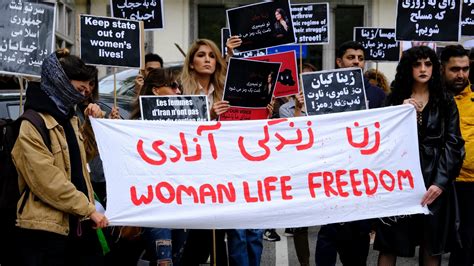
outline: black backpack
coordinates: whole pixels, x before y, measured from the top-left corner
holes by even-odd
[[[9,260],[14,252],[14,236],[17,205],[21,195],[18,185],[18,174],[15,166],[12,160],[11,152],[19,134],[20,127],[23,120],[27,120],[33,124],[40,134],[46,146],[50,149],[51,143],[48,130],[42,117],[35,110],[27,109],[17,120],[7,119],[0,119],[0,205],[0,227],[2,232],[2,237],[0,237],[0,265],[15,265]],[[27,187],[22,193],[29,193],[29,188]],[[23,206],[26,202],[26,197],[22,204]]]

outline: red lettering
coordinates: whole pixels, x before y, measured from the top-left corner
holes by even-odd
[[[155,189],[155,193],[157,197],[160,202],[168,204],[173,202],[175,198],[175,192],[173,186],[167,182],[162,182],[158,183]],[[167,191],[169,195],[167,198],[161,191],[162,188],[166,190],[168,190]]]
[[[278,179],[278,178],[274,176],[269,176],[271,177],[266,177],[264,180],[264,184],[266,196],[267,201],[271,201],[271,191],[272,191],[276,190],[276,186],[271,184],[279,180]]]
[[[248,182],[244,181],[243,183],[244,197],[246,201],[252,203],[252,202],[256,202],[258,201],[257,197],[253,197],[250,195],[250,191]]]
[[[403,190],[402,182],[404,182],[401,180],[407,178],[409,182],[409,186],[413,189],[414,188],[414,184],[413,177],[409,169],[404,171],[400,170],[396,172],[398,173],[397,174],[399,189],[402,190]]]
[[[202,131],[211,130],[216,130],[220,129],[222,123],[218,122],[214,125],[200,125],[197,129],[197,133],[200,137],[202,133]],[[210,146],[211,154],[214,159],[217,159],[218,155],[217,154],[217,149],[215,143],[214,137],[212,133],[211,133],[209,134],[208,135],[208,141]]]
[[[375,194],[375,193],[377,190],[378,185],[378,181],[376,175],[369,169],[363,169],[363,179],[366,191],[366,195],[370,196],[371,195]],[[369,176],[373,178],[372,179],[374,184],[373,188],[370,187],[369,178]]]
[[[263,182],[260,180],[257,181],[258,191],[257,189],[259,201],[262,202],[264,201],[263,190]]]
[[[351,182],[351,186],[353,191],[353,194],[356,196],[360,196],[363,194],[356,187],[363,183],[362,182],[355,179],[355,174],[358,174],[359,172],[359,170],[355,169],[351,170],[349,172]]]
[[[182,193],[184,193],[188,195],[188,196],[192,196],[194,204],[199,202],[198,197],[198,195],[196,190],[194,187],[190,186],[187,187],[183,185],[178,185],[178,186],[176,190],[177,197],[176,195],[177,204],[181,205],[182,203]]]
[[[395,179],[393,175],[387,170],[383,170],[379,173],[379,177],[381,185],[388,191],[393,191],[395,187]],[[384,178],[384,176],[388,176],[391,180],[391,184],[392,185],[388,186]]]
[[[261,155],[259,156],[255,156],[251,155],[254,153],[248,153],[244,145],[244,138],[243,136],[239,136],[238,142],[238,146],[241,153],[244,157],[245,158],[250,161],[262,161],[266,159],[270,156],[270,148],[265,144],[270,140],[268,126],[264,126],[264,139],[259,140],[258,143],[259,147],[263,148],[265,152]]]
[[[232,183],[233,182],[228,182],[228,186],[226,186],[222,184],[218,184],[217,187],[218,197],[218,201],[219,203],[223,203],[223,195],[225,194],[226,197],[228,202],[235,202],[236,198],[235,188],[234,187]]]
[[[319,183],[314,183],[314,178],[319,177],[321,177],[321,172],[317,172],[315,173],[309,173],[308,176],[308,187],[310,191],[310,194],[312,198],[316,198],[316,194],[315,190],[318,188],[321,188],[322,185]]]
[[[350,193],[343,191],[343,187],[349,184],[347,183],[349,182],[343,181],[341,180],[341,176],[347,173],[347,171],[345,170],[336,170],[336,182],[337,190],[340,196],[343,197],[348,197]]]
[[[323,180],[325,193],[327,197],[328,197],[332,196],[330,195],[331,193],[336,196],[338,196],[338,194],[331,186],[331,185],[334,181],[334,177],[332,173],[330,172],[325,171],[324,173],[323,171]]]
[[[153,142],[152,145],[153,150],[157,152],[161,157],[161,159],[159,160],[155,160],[147,156],[144,151],[143,146],[143,140],[139,139],[137,143],[137,151],[143,160],[149,164],[154,165],[161,165],[165,163],[166,159],[166,154],[158,148],[165,143],[163,141],[159,140]]]
[[[288,192],[291,191],[292,187],[292,186],[286,184],[286,182],[291,180],[291,177],[289,176],[283,176],[280,178],[281,184],[281,189],[282,199],[285,200],[289,200],[293,199],[293,197],[292,195],[288,195]]]
[[[148,185],[147,188],[147,195],[140,195],[139,199],[137,199],[137,194],[136,187],[131,185],[130,190],[131,199],[132,203],[136,206],[140,206],[142,204],[150,204],[153,199],[153,189],[151,185]]]
[[[213,187],[209,184],[204,184],[200,186],[200,203],[205,204],[205,198],[206,196],[210,196],[212,200],[212,203],[216,203],[216,201],[217,197]]]

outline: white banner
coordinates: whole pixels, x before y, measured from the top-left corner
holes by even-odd
[[[279,228],[309,226],[381,217],[429,212],[419,204],[425,189],[420,167],[417,138],[416,111],[410,104],[394,107],[288,119],[218,122],[169,122],[93,119],[92,123],[103,162],[107,185],[107,206],[106,215],[112,225],[129,225],[168,228]]]

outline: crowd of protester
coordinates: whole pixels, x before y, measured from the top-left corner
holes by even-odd
[[[108,227],[107,217],[96,209],[97,201],[106,207],[105,181],[102,174],[90,173],[99,177],[91,179],[87,164],[100,159],[88,116],[97,118],[120,119],[118,109],[114,108],[110,114],[105,114],[95,102],[98,94],[97,68],[87,65],[64,48],[51,54],[43,63],[40,83],[30,82],[27,91],[25,109],[32,109],[40,113],[51,135],[51,147],[47,147],[30,121],[23,121],[18,139],[12,153],[19,175],[20,189],[29,188],[21,197],[17,217],[16,254],[11,254],[14,260],[0,265],[136,265],[141,258],[150,261],[150,265],[200,265],[210,261],[211,265],[259,265],[263,249],[263,240],[277,241],[281,238],[274,229],[187,230],[183,229],[120,227]],[[427,191],[419,204],[429,207],[430,215],[415,215],[323,225],[319,231],[314,255],[317,266],[335,265],[337,254],[344,265],[366,265],[370,244],[370,232],[376,231],[374,249],[379,251],[378,265],[395,265],[397,257],[415,257],[415,247],[420,246],[419,265],[441,265],[441,255],[450,252],[450,265],[474,265],[474,158],[471,154],[474,149],[473,135],[474,129],[474,99],[469,80],[473,57],[460,44],[445,47],[439,59],[431,48],[425,46],[413,47],[403,52],[391,87],[383,72],[371,69],[365,73],[364,84],[369,108],[406,104],[413,105],[417,113],[418,138],[421,167]],[[141,118],[138,95],[208,95],[211,119],[215,120],[229,109],[229,102],[222,100],[227,64],[216,44],[206,39],[198,39],[191,44],[180,73],[163,67],[163,61],[160,56],[152,54],[146,56],[144,71],[135,80],[135,101],[130,119]],[[303,93],[283,99],[274,99],[267,108],[271,118],[306,116]],[[364,48],[357,42],[349,41],[339,46],[336,56],[337,68],[365,67]],[[310,265],[308,228],[286,228],[285,234],[293,236],[299,265]],[[228,59],[242,42],[234,36],[227,41]],[[305,63],[301,72],[317,71],[313,65]]]

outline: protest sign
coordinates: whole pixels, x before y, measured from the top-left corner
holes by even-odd
[[[246,58],[256,56],[266,55],[267,53],[267,49],[257,49],[259,50],[254,50],[243,52],[238,52],[234,51],[234,53],[232,57],[239,58]],[[227,48],[226,44],[227,40],[230,36],[230,32],[229,28],[222,28],[221,31],[221,49],[223,57],[226,57],[227,53]]]
[[[207,96],[199,96],[195,95],[191,96],[140,96],[139,99],[142,120],[174,121],[210,121],[209,116]]]
[[[279,53],[283,52],[294,51],[297,58],[306,58],[308,54],[308,46],[304,45],[296,45],[292,44],[294,45],[289,45],[275,46],[267,49],[267,54],[272,54]]]
[[[278,75],[278,79],[274,91],[273,95],[276,97],[283,97],[297,94],[299,91],[299,86],[298,73],[297,69],[295,51],[291,51],[287,52],[255,57],[247,58],[250,60],[255,60],[267,62],[276,62],[281,63],[280,71]]]
[[[163,0],[110,0],[110,4],[112,17],[119,18],[135,20],[144,22],[144,29],[147,30],[164,29],[163,16]]]
[[[12,0],[10,1],[1,1],[0,4],[0,39],[0,73],[38,77],[41,75],[41,66],[44,59],[54,51],[55,13],[55,8],[54,4],[29,2],[18,0]]]
[[[361,68],[345,68],[335,70],[321,71],[301,74],[306,111],[308,115],[326,114],[329,113],[360,110],[367,109],[367,104],[362,72]]]
[[[396,35],[396,40],[415,41],[451,41],[458,42],[460,37],[460,17],[461,7],[460,0],[440,1],[399,0],[397,6]]]
[[[365,51],[365,60],[376,61],[399,61],[399,57],[400,51],[399,42],[395,38],[395,29],[387,28],[354,27],[354,41],[358,42],[364,47]]]
[[[420,204],[422,196],[426,191],[420,167],[417,137],[416,111],[410,104],[362,111],[286,119],[218,122],[172,122],[104,119],[91,119],[99,150],[103,162],[107,188],[107,208],[105,213],[111,225],[127,225],[163,228],[193,228],[210,229],[281,228],[310,226],[392,216],[428,213],[428,209]]]
[[[127,67],[141,68],[142,64],[143,44],[142,31],[143,33],[143,23],[138,21],[105,17],[92,16],[82,14],[80,17],[80,51],[81,59],[88,64],[99,65]]]
[[[254,4],[227,10],[227,19],[231,34],[239,36],[242,40],[242,44],[237,48],[238,52],[253,50],[280,45],[287,44],[295,42],[295,34],[293,28],[293,24],[290,11],[289,1],[274,1]]]
[[[329,43],[329,3],[315,3],[313,4],[291,4],[291,15],[293,19],[295,33],[296,35],[296,42],[299,44],[325,44]]]
[[[474,1],[468,0],[469,1],[466,0],[462,1],[462,5],[461,26],[461,35],[468,36],[474,36]]]
[[[219,117],[219,120],[235,120],[235,115],[240,113],[232,110],[233,107],[243,107],[250,111],[250,115],[242,113],[241,120],[248,119],[264,119],[268,117],[268,113],[265,108],[271,101],[281,64],[282,63],[266,62],[249,60],[245,59],[231,58],[227,70],[227,75],[224,90],[223,100],[229,101],[231,108],[230,112],[225,113]],[[233,114],[234,119],[230,119],[229,114]],[[263,117],[259,116],[265,114]]]

